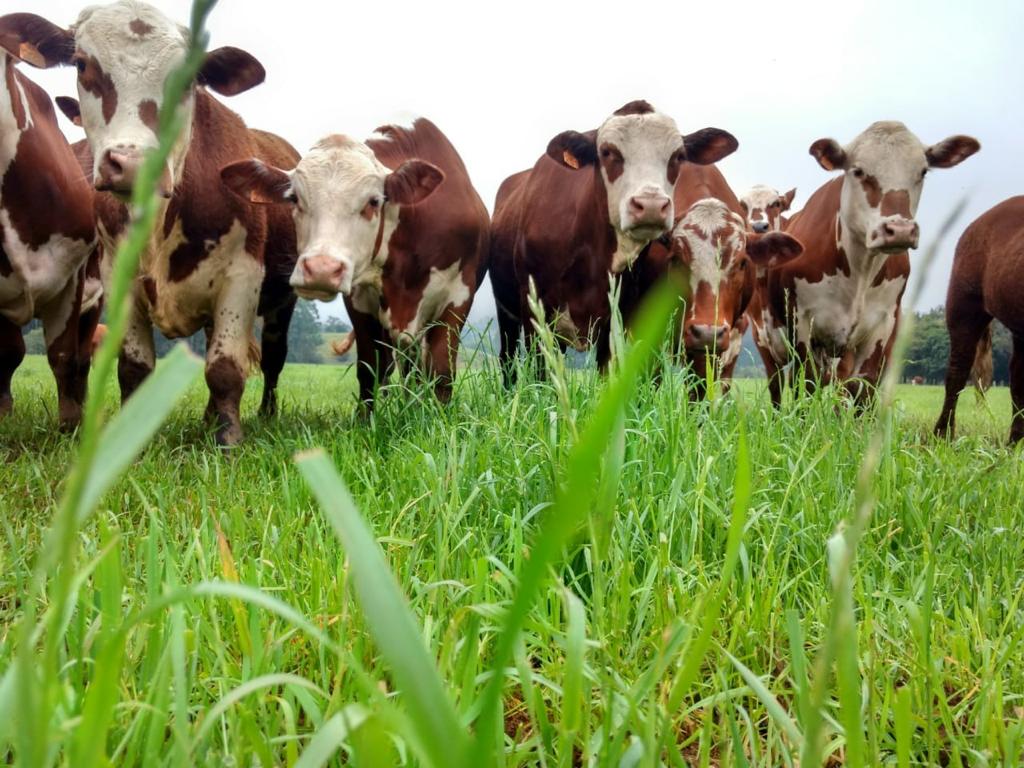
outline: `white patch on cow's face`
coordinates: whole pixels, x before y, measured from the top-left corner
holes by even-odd
[[[609,218],[619,240],[619,254],[612,268],[612,272],[620,272],[639,252],[646,243],[665,233],[673,220],[672,201],[674,184],[669,178],[669,163],[684,150],[682,137],[676,124],[670,117],[659,113],[613,115],[598,129],[596,141],[599,161],[607,193]],[[667,198],[666,226],[648,224],[633,226],[630,211],[630,200],[634,198]]]
[[[886,222],[906,222],[913,224],[929,164],[925,153],[926,148],[915,135],[900,122],[878,122],[871,126],[851,142],[845,149],[847,159],[841,200],[840,219],[844,230],[855,236],[869,250],[874,248],[873,234]]]
[[[325,258],[343,268],[339,290],[343,294],[350,294],[354,284],[364,283],[367,275],[378,274],[387,256],[387,240],[397,225],[399,212],[396,205],[385,205],[384,185],[389,172],[366,144],[344,136],[334,136],[319,142],[291,173],[299,256],[290,283],[302,297],[326,300],[333,299],[336,294],[320,289],[308,290],[304,263],[308,259]],[[374,249],[379,235],[382,239],[379,251],[374,259]],[[382,235],[380,218],[386,216]]]
[[[172,71],[182,63],[186,54],[186,32],[152,6],[130,0],[121,0],[110,5],[87,8],[80,16],[75,26],[76,62],[80,72],[78,88],[82,122],[95,158],[96,173],[107,150],[128,150],[143,153],[157,146],[157,138],[151,121],[162,104],[165,83]],[[173,182],[179,179],[187,150],[195,99],[190,95],[182,105],[186,127],[173,152],[169,164]],[[151,110],[149,126],[143,116],[147,109]]]
[[[733,321],[728,315],[737,299],[731,292],[740,286],[741,271],[745,269],[744,258],[745,241],[743,220],[719,200],[708,198],[693,204],[674,229],[673,238],[675,242],[674,253],[680,255],[689,269],[691,297],[686,320],[715,325],[728,325]]]
[[[763,185],[756,185],[747,192],[740,200],[746,213],[746,223],[752,228],[759,221],[767,222],[768,231],[781,231],[782,227],[783,197],[777,190]]]

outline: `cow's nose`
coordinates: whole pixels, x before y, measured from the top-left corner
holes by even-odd
[[[97,190],[126,194],[130,194],[142,163],[142,156],[136,147],[115,147],[106,151],[101,156],[95,177],[94,184]]]
[[[751,225],[753,232],[761,234],[767,232],[769,229],[769,225],[767,221],[763,219],[753,221]]]
[[[919,225],[916,221],[901,218],[884,220],[874,231],[869,244],[873,247],[888,250],[897,250],[917,247],[920,233]]]
[[[686,346],[695,349],[706,349],[710,348],[723,349],[728,339],[729,325],[692,324],[687,328],[686,339]]]
[[[347,267],[345,263],[326,255],[319,255],[302,259],[302,273],[304,280],[303,287],[310,290],[321,291],[329,293],[337,293],[341,290]]]
[[[631,197],[628,205],[631,221],[634,226],[641,225],[664,225],[671,224],[671,212],[672,200],[666,196],[659,194],[646,194]]]

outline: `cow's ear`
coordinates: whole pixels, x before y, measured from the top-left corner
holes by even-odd
[[[597,132],[592,130],[582,134],[576,131],[565,131],[554,137],[549,143],[547,149],[547,155],[564,167],[577,170],[585,166],[595,164],[597,160]]]
[[[235,194],[247,202],[261,205],[290,203],[294,201],[290,176],[283,170],[267,165],[255,158],[228,165],[221,169],[220,174],[223,184]]]
[[[425,161],[419,160],[410,160],[405,162],[386,177],[384,185],[385,194],[388,202],[403,205],[414,205],[428,198],[444,180],[445,175],[439,168]]]
[[[16,13],[0,17],[0,46],[13,56],[37,68],[48,68],[71,63],[75,48],[73,33],[57,26],[38,15],[27,13]]]
[[[726,131],[715,128],[705,128],[682,136],[687,161],[701,165],[708,165],[720,161],[738,149],[738,141],[734,136]]]
[[[262,83],[266,75],[264,67],[257,59],[247,52],[233,47],[222,47],[208,53],[197,76],[197,82],[224,96],[233,96],[244,92]]]
[[[747,240],[746,251],[748,256],[757,266],[766,267],[778,267],[800,256],[804,250],[802,243],[791,235],[781,232],[771,232],[763,234],[749,232],[745,234]]]
[[[60,96],[55,99],[56,104],[60,110],[70,122],[79,127],[82,127],[82,121],[79,100],[70,97]]]
[[[809,152],[817,161],[821,167],[828,171],[841,170],[845,168],[847,160],[846,152],[840,144],[833,139],[826,138],[817,140],[811,145]]]
[[[981,149],[980,143],[972,137],[961,135],[954,135],[926,149],[926,157],[931,168],[949,168],[957,165]]]
[[[782,197],[782,210],[785,211],[789,210],[792,204],[798,189],[794,188],[785,193]]]

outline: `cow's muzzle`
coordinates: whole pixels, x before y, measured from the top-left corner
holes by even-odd
[[[130,197],[144,161],[144,155],[137,146],[122,145],[104,151],[96,168],[94,186],[99,191],[110,192],[122,197]],[[158,194],[165,199],[170,198],[173,190],[173,185],[169,168],[165,167],[158,185]]]
[[[873,230],[868,239],[868,248],[886,251],[901,251],[918,247],[920,228],[916,221],[899,217],[884,220]]]

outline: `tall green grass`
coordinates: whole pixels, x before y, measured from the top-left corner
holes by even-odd
[[[988,411],[963,420],[967,436],[950,445],[927,436],[932,414],[915,402],[937,393],[883,385],[878,410],[859,416],[830,388],[772,411],[759,385],[736,386],[729,397],[694,403],[688,399],[686,374],[670,366],[661,343],[674,299],[665,289],[647,305],[630,340],[615,326],[616,362],[608,379],[565,369],[548,332],[538,334],[549,376],[538,383],[526,362],[517,386],[506,391],[493,364],[460,377],[451,406],[440,408],[423,385],[390,382],[369,420],[356,409],[351,369],[289,367],[283,379],[281,419],[255,423],[253,391],[245,398],[249,440],[229,455],[218,452],[197,418],[204,401],[197,363],[183,352],[168,360],[104,430],[102,419],[115,405],[111,372],[124,322],[124,298],[153,208],[142,185],[134,202],[137,231],[117,260],[109,344],[100,351],[79,443],[55,434],[41,397],[25,396],[47,379],[33,362],[15,380],[20,402],[34,403],[0,426],[4,471],[0,522],[0,754],[21,765],[616,765],[1014,765],[1024,757],[1024,638],[1021,461],[992,437],[1005,431]],[[187,86],[205,43],[203,22],[211,4],[196,2],[192,55],[167,95]],[[177,128],[169,114],[161,116],[165,149]],[[147,165],[146,184],[157,179],[158,156]],[[651,383],[651,365],[663,370],[661,386]]]

